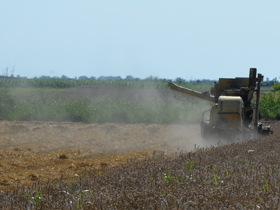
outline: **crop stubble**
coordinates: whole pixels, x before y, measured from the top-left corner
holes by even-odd
[[[136,157],[140,159],[150,156],[155,149],[169,153],[178,149],[183,150],[189,150],[201,141],[199,134],[199,125],[167,125],[145,124],[88,124],[64,122],[14,122],[2,121],[0,124],[1,145],[0,156],[0,186],[3,191],[18,183],[28,185],[37,180],[41,180],[45,181],[49,178],[53,179],[56,178],[66,180],[74,174],[80,174],[84,172],[85,168],[90,168],[94,171],[100,170],[104,164],[113,167],[127,161],[127,159]]]
[[[176,154],[166,155],[173,148],[190,143],[186,140],[197,127],[174,126],[141,125],[123,125],[119,124],[87,125],[67,123],[39,123],[33,122],[25,124],[18,123],[2,122],[1,128],[6,134],[5,150],[2,150],[1,169],[10,163],[10,167],[3,172],[11,171],[10,178],[25,173],[20,170],[12,172],[13,168],[28,167],[34,167],[32,173],[19,180],[21,184],[13,186],[14,181],[1,178],[3,187],[7,186],[8,192],[1,192],[0,201],[7,208],[19,206],[25,208],[62,209],[278,209],[280,199],[279,174],[279,126],[277,121],[272,126],[274,132],[273,136],[228,145],[206,148],[197,148],[190,152],[180,152]],[[80,133],[79,143],[86,143],[82,146],[78,144],[67,147],[67,142],[61,142],[51,141],[46,145],[44,137],[34,142],[28,141],[31,135],[24,135],[35,130],[39,136],[53,137],[71,132],[75,128],[75,133]],[[123,132],[122,140],[126,136],[131,140],[133,136],[141,136],[142,141],[147,135],[152,142],[144,142],[140,150],[135,149],[141,146],[129,141],[124,142],[123,154],[116,154],[114,150],[105,150],[106,146],[110,148],[121,145],[112,140],[118,129],[122,130],[126,128],[132,132]],[[85,134],[87,129],[92,130],[106,137],[100,154],[90,153],[90,144],[86,142]],[[14,147],[7,137],[16,137],[17,135],[23,139],[21,146]],[[20,163],[18,157],[22,155],[29,160]],[[30,180],[28,187],[21,186],[26,179]],[[184,142],[176,141],[176,134],[180,136]],[[43,175],[50,177],[48,181]],[[152,141],[159,138],[158,142]],[[39,130],[45,128],[45,132]],[[170,141],[171,135],[174,141]],[[27,197],[26,193],[32,196]],[[133,126],[137,126],[134,131]],[[163,141],[168,138],[168,142]]]

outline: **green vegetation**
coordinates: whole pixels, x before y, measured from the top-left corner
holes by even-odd
[[[167,100],[156,95],[152,98],[148,98],[144,100],[140,98],[119,97],[110,95],[105,95],[100,98],[80,98],[71,100],[56,96],[47,97],[43,96],[43,93],[66,91],[70,93],[74,90],[84,86],[92,86],[100,89],[104,86],[112,88],[118,87],[125,88],[122,90],[135,89],[141,89],[158,90],[167,89],[167,80],[160,79],[151,77],[144,80],[119,80],[115,81],[109,80],[83,79],[84,80],[51,78],[52,79],[40,79],[36,78],[30,79],[6,77],[1,77],[0,82],[1,87],[0,92],[0,119],[3,120],[29,121],[33,120],[38,121],[68,121],[90,123],[121,122],[126,123],[168,123],[183,122],[200,121],[200,111],[208,108],[208,103],[194,98],[192,102],[187,103],[181,93],[175,95],[176,99]],[[28,93],[28,97],[20,100],[17,96]],[[195,86],[191,82],[188,86]],[[200,88],[197,84],[195,88]],[[38,95],[33,98],[33,94]]]
[[[12,120],[11,116],[13,115],[12,111],[13,112],[16,106],[15,103],[15,101],[10,94],[7,89],[3,88],[1,88],[0,91],[0,120]]]
[[[169,88],[167,85],[170,80],[151,77],[142,80],[129,76],[125,79],[118,78],[118,80],[102,77],[97,79],[84,77],[78,79],[60,78],[47,78],[43,77],[30,79],[18,77],[1,76],[0,81],[0,120],[15,120],[60,121],[68,121],[90,123],[121,122],[128,123],[167,123],[200,121],[202,110],[207,110],[208,103],[194,98],[192,102],[184,100],[184,95],[176,94],[176,99],[172,101],[164,100],[160,97],[156,97],[151,100],[120,98],[114,96],[106,95],[101,98],[96,99],[90,98],[81,98],[73,100],[67,100],[62,97],[55,97],[47,98],[42,96],[33,98],[29,96],[28,98],[19,100],[17,96],[28,93],[37,95],[42,93],[68,91],[70,95],[72,91],[81,87],[89,87],[100,88],[104,87],[117,88],[160,90],[165,90]],[[266,81],[265,86],[267,90],[269,85],[273,84],[271,91],[262,92],[260,104],[260,113],[263,118],[280,119],[280,99],[279,95],[280,87],[280,83],[275,79],[272,81]],[[197,90],[206,90],[213,86],[214,81],[208,80],[203,80],[187,81],[178,77],[175,81],[178,85]]]
[[[170,103],[164,101],[159,98],[150,101],[136,100],[131,101],[127,99],[107,96],[97,100],[93,100],[88,98],[67,101],[62,98],[56,98],[46,99],[42,97],[40,98],[33,98],[26,100],[18,100],[12,99],[8,94],[1,93],[0,104],[2,113],[1,114],[1,120],[9,120],[28,121],[32,120],[41,121],[68,121],[90,123],[120,122],[129,123],[161,123],[184,122],[189,122],[194,120],[199,121],[200,119],[200,115],[196,115],[202,108],[206,106],[203,102],[202,104],[185,103],[181,101]]]
[[[280,98],[279,94],[269,93],[262,96],[260,102],[260,111],[261,117],[271,119],[275,119],[279,120],[280,118]]]
[[[160,79],[157,77],[149,77],[143,80],[127,76],[125,79],[110,77],[91,78],[83,77],[71,79],[64,76],[60,78],[55,77],[53,78],[43,77],[30,79],[10,76],[7,68],[4,76],[0,77],[0,120],[5,120],[28,121],[34,120],[39,121],[68,121],[90,123],[121,122],[126,123],[166,123],[183,122],[200,121],[201,116],[197,114],[206,109],[209,104],[203,101],[198,103],[196,99],[189,103],[184,100],[184,96],[177,94],[175,99],[171,101],[157,96],[147,100],[133,98],[129,98],[106,95],[100,98],[81,98],[71,100],[56,96],[46,97],[42,95],[46,93],[70,92],[83,87],[92,87],[102,89],[103,87],[118,88],[125,88],[122,90],[134,89],[165,90],[169,88],[167,85],[170,80],[164,79]],[[187,81],[178,78],[175,82],[180,82],[180,85],[194,89],[209,89],[211,81],[206,82],[198,81]],[[18,97],[25,94],[30,94],[24,99]],[[33,98],[33,94],[38,95]]]
[[[271,91],[262,94],[260,102],[260,111],[261,117],[271,119],[275,119],[279,120],[280,118],[280,84],[279,82],[275,82],[271,89]]]
[[[44,77],[40,78],[34,78],[30,79],[26,78],[5,76],[0,76],[0,87],[11,87],[22,88],[39,87],[60,89],[63,88],[74,88],[84,86],[102,86],[121,87],[149,89],[151,88],[160,89],[166,89],[168,88],[167,84],[172,80],[165,79],[161,79],[157,77],[153,77],[151,76],[141,80],[137,78],[129,77],[125,79],[120,78],[120,76],[118,80],[115,80],[109,77],[101,77],[97,79],[93,77],[91,78],[76,79],[64,78],[65,77],[59,78],[58,77],[48,78]],[[187,81],[181,78],[178,78],[174,81],[178,84],[182,86],[197,90],[205,89],[209,89],[213,85],[214,81],[212,80],[201,80]]]

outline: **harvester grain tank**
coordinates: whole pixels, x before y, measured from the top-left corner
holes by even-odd
[[[250,68],[249,74],[249,78],[220,78],[210,90],[205,92],[200,92],[179,86],[171,82],[169,83],[169,87],[174,90],[212,102],[213,106],[210,110],[204,111],[201,123],[201,133],[204,138],[216,134],[226,136],[242,136],[246,138],[252,134],[257,133],[265,135],[271,133],[269,123],[265,122],[266,123],[259,122],[259,112],[260,90],[260,84],[264,77],[259,73],[257,77],[257,68]],[[255,94],[255,103],[251,104]]]

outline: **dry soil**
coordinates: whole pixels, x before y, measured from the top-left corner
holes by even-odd
[[[179,152],[193,149],[196,146],[203,146],[203,142],[200,136],[200,129],[198,124],[180,125],[130,124],[86,124],[66,122],[16,122],[2,121],[0,124],[0,189],[4,190],[12,187],[18,183],[20,185],[24,184],[29,185],[36,180],[45,180],[57,178],[67,180],[72,178],[75,174],[80,175],[86,170],[100,171],[104,166],[114,166],[119,165],[135,157],[141,159],[151,155],[155,151],[161,151],[165,153]]]

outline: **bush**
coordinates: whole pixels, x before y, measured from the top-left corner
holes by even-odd
[[[273,119],[275,119],[279,120],[280,118],[280,96],[272,93],[268,93],[270,94],[263,95],[261,98],[260,103],[260,111],[261,117]]]
[[[280,83],[278,82],[274,82],[274,84],[271,90],[271,91],[275,93],[280,91]]]

